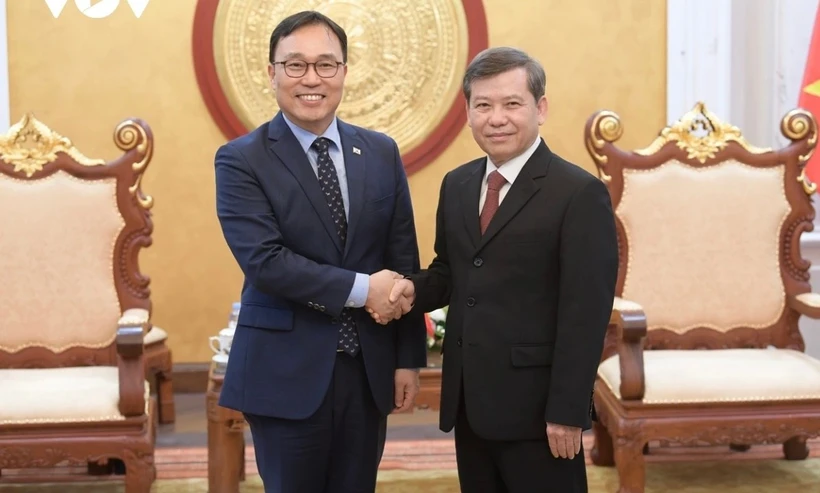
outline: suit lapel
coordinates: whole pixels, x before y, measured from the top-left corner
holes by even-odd
[[[347,255],[354,240],[357,228],[361,218],[364,199],[366,172],[366,164],[367,154],[364,144],[353,126],[338,120],[338,124],[340,132],[347,178],[349,207],[347,239],[343,254]],[[359,151],[354,153],[354,148]]]
[[[524,206],[540,188],[540,184],[536,180],[545,176],[551,158],[551,154],[543,141],[524,166],[507,193],[489,224],[486,231],[479,242],[478,249],[483,248]]]
[[[325,229],[339,252],[342,252],[342,245],[337,233],[323,192],[306,154],[296,138],[287,126],[281,114],[278,114],[269,125],[268,135],[270,142],[270,148],[297,180],[311,203]]]
[[[486,166],[486,159],[480,159],[476,163],[474,168],[468,178],[461,183],[461,208],[464,216],[468,236],[474,248],[478,246],[481,237],[478,205],[480,200],[480,195],[482,183]]]

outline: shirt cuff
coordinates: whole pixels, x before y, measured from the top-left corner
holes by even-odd
[[[365,306],[369,289],[369,276],[365,274],[357,273],[355,279],[354,283],[349,296],[345,304],[345,307],[352,308],[360,308]]]

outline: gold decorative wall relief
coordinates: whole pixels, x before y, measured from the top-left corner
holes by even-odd
[[[348,70],[343,98],[338,113],[343,120],[386,133],[396,140],[409,172],[422,167],[443,151],[465,123],[461,81],[469,60],[487,45],[486,23],[481,0],[344,0],[199,0],[194,30],[194,55],[200,87],[213,116],[227,137],[234,138],[270,120],[279,111],[267,75],[270,33],[282,19],[300,10],[315,10],[326,14],[344,28],[348,36]]]

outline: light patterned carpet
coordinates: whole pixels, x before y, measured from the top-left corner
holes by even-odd
[[[760,460],[697,462],[676,463],[672,462],[651,464],[647,468],[646,493],[805,493],[816,491],[820,482],[820,459],[811,459],[804,461]],[[392,470],[381,472],[377,493],[459,493],[456,471],[421,470],[417,471]],[[119,484],[103,483],[67,484],[44,486],[0,485],[0,491],[12,493],[122,493],[123,487]],[[155,482],[154,493],[207,493],[207,481],[203,479],[166,479]],[[617,489],[617,474],[614,469],[588,466],[590,493],[614,493]],[[240,489],[244,493],[263,493],[259,476],[250,476]]]

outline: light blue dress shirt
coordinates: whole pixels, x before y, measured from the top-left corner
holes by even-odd
[[[335,116],[330,125],[321,137],[329,139],[332,143],[328,149],[337,174],[346,215],[349,221],[349,195],[346,171],[340,136]],[[318,152],[310,147],[319,136],[301,128],[294,124],[283,114],[284,119],[307,155],[311,167],[318,179]],[[367,274],[357,273],[351,292],[345,304],[348,307],[364,307],[369,289],[369,278]]]

